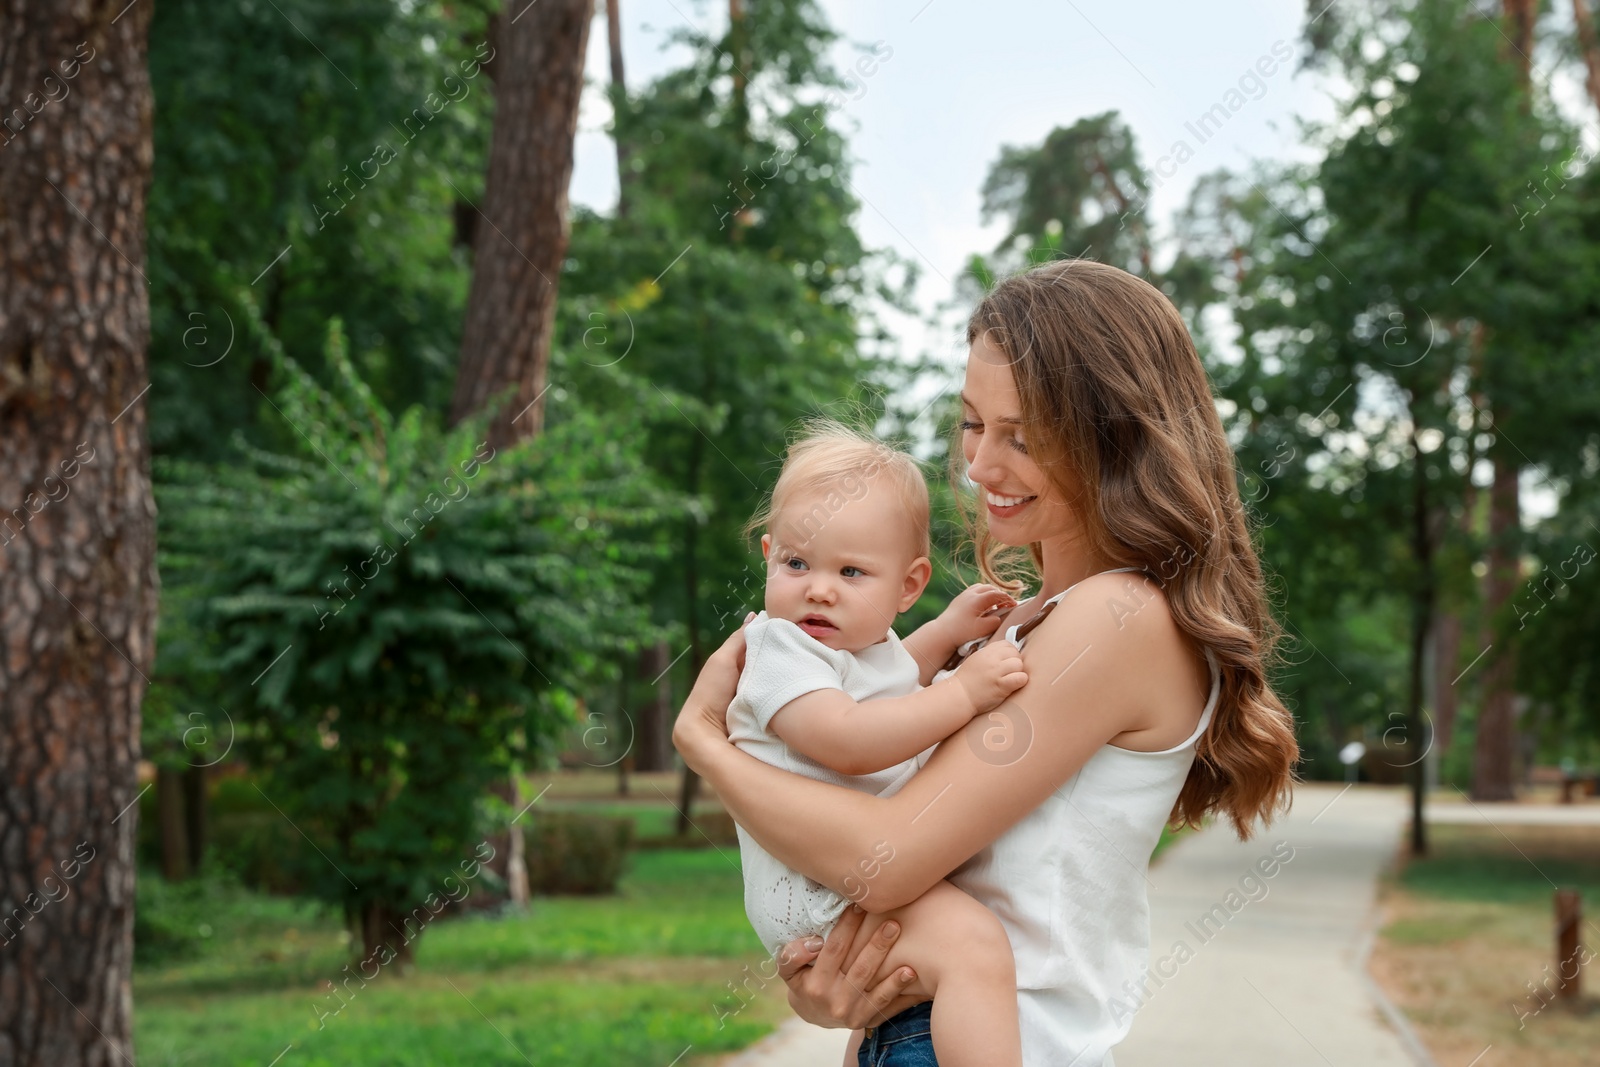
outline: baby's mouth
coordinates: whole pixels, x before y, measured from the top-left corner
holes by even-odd
[[[837,632],[839,628],[820,615],[808,615],[797,623],[803,631],[814,637],[824,637]]]

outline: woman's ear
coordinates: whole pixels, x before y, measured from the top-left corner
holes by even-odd
[[[920,556],[915,559],[907,570],[903,591],[898,610],[903,612],[909,609],[921,596],[931,578],[931,562],[926,556]]]

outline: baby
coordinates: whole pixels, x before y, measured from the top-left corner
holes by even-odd
[[[958,646],[994,631],[1000,619],[993,611],[1016,605],[1008,594],[989,585],[972,586],[902,643],[891,627],[897,615],[913,606],[929,581],[929,496],[915,460],[839,423],[818,420],[791,448],[768,503],[745,531],[767,528],[760,541],[767,568],[764,611],[746,627],[746,661],[727,718],[730,738],[752,756],[794,773],[880,795],[896,792],[920,767],[937,743],[1001,703],[1027,680],[1019,652],[1007,642],[995,642],[969,655],[950,678],[927,684]],[[931,1036],[943,1067],[1021,1065],[1014,959],[1004,928],[987,908],[948,882],[940,882],[914,902],[887,913],[903,930],[881,973],[909,964],[918,977],[906,992],[934,997]],[[846,907],[871,893],[870,877],[894,856],[892,842],[881,842],[844,883],[849,898],[785,866],[739,828],[747,915],[765,948],[775,955],[794,938],[827,934]]]

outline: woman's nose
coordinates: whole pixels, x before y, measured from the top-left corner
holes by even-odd
[[[968,462],[968,475],[973,482],[981,484],[1001,484],[1006,480],[997,460],[997,455],[985,438],[980,440]]]

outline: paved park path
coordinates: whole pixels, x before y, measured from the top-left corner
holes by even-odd
[[[1395,855],[1409,814],[1402,790],[1307,784],[1298,787],[1290,812],[1249,842],[1239,842],[1223,824],[1180,840],[1151,870],[1152,966],[1157,978],[1174,975],[1153,991],[1135,1019],[1130,1037],[1114,1052],[1118,1067],[1213,1067],[1281,1067],[1287,1063],[1339,1067],[1411,1067],[1421,1061],[1409,1040],[1386,1018],[1376,987],[1366,975],[1365,959],[1371,936],[1378,876]],[[1180,941],[1193,953],[1183,963],[1173,947]]]
[[[1412,1038],[1396,1029],[1364,967],[1371,940],[1378,875],[1395,855],[1409,813],[1401,790],[1307,784],[1298,788],[1292,810],[1250,842],[1241,843],[1221,824],[1185,837],[1163,855],[1151,872],[1152,977],[1147,993],[1131,991],[1125,1003],[1138,1010],[1130,1037],[1115,1051],[1116,1067],[1284,1067],[1287,1063],[1344,1067],[1415,1067],[1428,1062]],[[725,1062],[727,1067],[830,1067],[840,1064],[847,1035],[792,1020],[762,1042]]]

